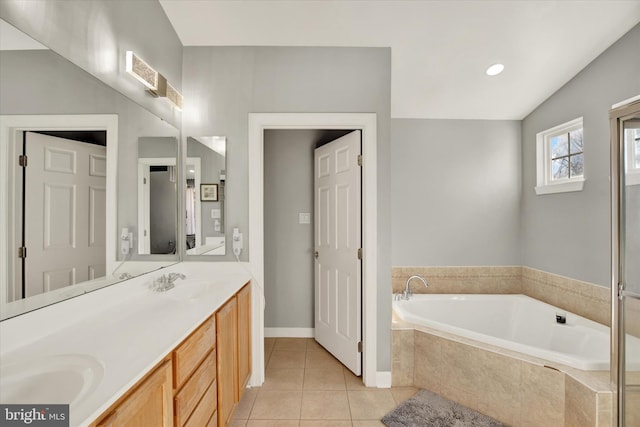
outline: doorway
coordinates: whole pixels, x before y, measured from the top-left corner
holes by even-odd
[[[356,162],[361,150],[360,131],[350,130],[303,129],[270,129],[264,131],[264,147],[265,301],[265,338],[313,338],[356,374],[360,375],[361,358],[357,347],[361,337],[361,270],[357,252],[361,245],[361,213],[360,168]],[[358,187],[346,185],[345,178],[355,175]],[[326,183],[332,179],[340,178],[332,186]],[[314,187],[322,182],[322,192]]]
[[[377,378],[377,342],[376,337],[377,323],[376,319],[377,301],[377,164],[376,115],[369,113],[317,113],[284,114],[254,113],[249,115],[249,216],[250,238],[249,247],[250,265],[255,278],[252,306],[253,365],[252,386],[260,386],[264,380],[264,303],[263,299],[264,265],[264,131],[270,129],[356,129],[362,131],[363,185],[362,207],[363,211],[363,308],[362,313],[363,335],[363,381],[366,386],[385,386],[386,379]]]

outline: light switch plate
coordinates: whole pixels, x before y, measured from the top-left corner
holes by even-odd
[[[311,213],[299,213],[299,224],[310,224],[311,222]]]

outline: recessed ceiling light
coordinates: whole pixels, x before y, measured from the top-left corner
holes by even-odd
[[[504,69],[505,68],[503,64],[499,63],[491,65],[486,71],[486,74],[490,76],[494,76],[500,74]]]

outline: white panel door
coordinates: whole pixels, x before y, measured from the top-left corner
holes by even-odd
[[[357,162],[361,149],[361,138],[360,131],[354,131],[330,143],[316,149],[314,157],[315,224],[315,245],[316,249],[315,272],[315,339],[356,375],[361,375],[362,359],[358,347],[362,335],[361,328],[362,293],[361,282],[361,261],[357,255],[361,245],[361,169]]]
[[[26,151],[28,158],[25,182],[25,245],[27,249],[25,280],[27,297],[46,292],[105,275],[106,265],[105,241],[106,237],[106,147],[89,144],[27,131],[25,135]]]

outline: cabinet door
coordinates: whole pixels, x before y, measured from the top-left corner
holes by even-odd
[[[247,284],[237,295],[238,313],[238,357],[238,395],[237,400],[240,400],[245,390],[251,375],[251,285]]]
[[[237,303],[235,297],[230,300],[216,313],[217,357],[218,406],[218,423],[221,427],[229,425],[237,400],[238,393],[237,388],[238,384],[237,379]]]
[[[169,427],[173,426],[172,387],[172,368],[171,361],[166,361],[148,377],[127,397],[123,400],[109,416],[101,421],[97,426],[101,427],[135,427],[146,426]]]

